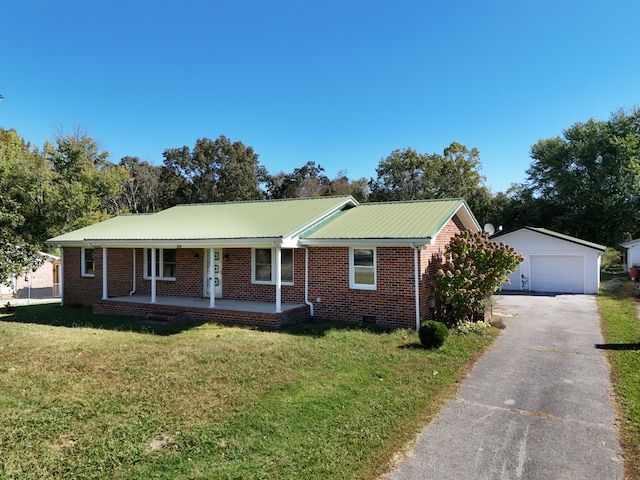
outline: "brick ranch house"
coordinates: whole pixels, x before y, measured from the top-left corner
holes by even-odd
[[[480,231],[479,225],[463,199],[359,204],[352,196],[182,205],[153,214],[120,216],[52,238],[47,242],[62,248],[62,304],[92,306],[94,313],[189,319],[276,327],[310,318],[369,322],[391,327],[418,328],[420,323],[431,316],[430,266],[434,255],[440,255],[452,236],[463,230]]]

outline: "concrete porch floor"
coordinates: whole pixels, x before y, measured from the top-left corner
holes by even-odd
[[[238,300],[222,299],[216,299],[214,310],[220,310],[255,313],[272,314],[276,312],[275,302],[242,301]],[[177,297],[169,296],[157,296],[155,305],[192,308],[210,308],[210,302],[208,298]],[[151,297],[148,295],[131,295],[133,296],[112,297],[107,299],[107,301],[141,304],[151,304]],[[281,308],[283,312],[305,306],[304,304],[282,303]]]

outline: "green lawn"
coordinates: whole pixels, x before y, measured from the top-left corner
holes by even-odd
[[[620,289],[612,293],[602,288],[598,300],[605,340],[605,349],[610,361],[619,410],[620,424],[619,434],[625,458],[625,478],[634,479],[640,478],[640,333],[638,322],[637,302],[634,296],[636,283],[629,282],[623,274],[619,276],[606,276],[620,283]]]
[[[417,333],[405,330],[387,331],[336,323],[306,323],[275,332],[206,324],[179,324],[166,327],[149,327],[127,317],[94,316],[86,309],[33,305],[18,308],[14,313],[0,316],[0,478],[40,479],[53,478],[281,479],[374,478],[388,470],[396,454],[403,451],[455,390],[457,381],[498,333],[495,329],[484,335],[450,335],[443,348],[430,352],[419,347]]]

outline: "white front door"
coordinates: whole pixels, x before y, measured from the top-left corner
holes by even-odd
[[[210,290],[211,278],[213,278],[215,287],[214,290],[215,297],[222,297],[222,253],[221,249],[214,249],[214,271],[211,275],[210,268],[211,263],[210,260],[211,249],[206,249],[205,259],[204,292],[204,297],[210,297]]]

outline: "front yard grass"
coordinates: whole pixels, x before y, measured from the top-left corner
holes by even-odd
[[[605,277],[619,284],[619,288],[613,291],[603,288],[598,298],[598,304],[602,321],[602,326],[605,343],[603,347],[608,356],[612,370],[611,374],[616,393],[619,419],[619,435],[625,463],[625,478],[634,479],[640,478],[640,331],[638,325],[638,314],[635,287],[637,283],[630,282],[625,275]]]
[[[417,332],[405,330],[389,331],[339,323],[306,323],[275,332],[210,324],[178,324],[150,327],[128,317],[93,316],[88,309],[38,305],[21,307],[11,314],[0,315],[0,478],[40,479],[55,478],[279,479],[376,478],[392,466],[396,452],[402,452],[453,392],[473,361],[496,338],[496,328],[482,335],[450,335],[443,348],[431,352],[420,347]]]

